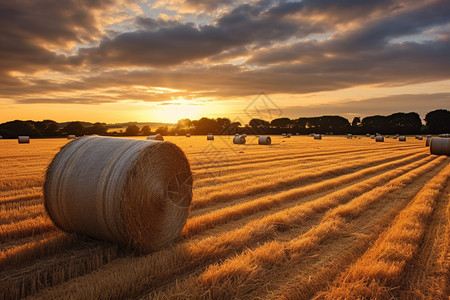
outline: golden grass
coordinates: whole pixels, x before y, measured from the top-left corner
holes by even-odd
[[[3,167],[0,175],[0,268],[0,298],[12,299],[27,296],[37,298],[120,299],[124,298],[185,299],[273,298],[300,299],[319,297],[377,297],[409,295],[438,298],[448,294],[445,284],[448,280],[449,258],[449,208],[445,211],[432,205],[431,212],[420,206],[427,217],[423,217],[418,228],[416,222],[402,223],[406,229],[392,239],[381,242],[400,217],[421,199],[443,199],[444,195],[436,183],[448,168],[449,158],[429,155],[429,150],[421,143],[411,139],[404,143],[389,139],[377,144],[367,138],[348,140],[342,137],[326,137],[321,141],[312,141],[310,137],[272,138],[272,146],[259,146],[256,139],[245,145],[233,145],[220,136],[209,145],[204,136],[188,139],[181,137],[166,137],[182,148],[191,162],[195,180],[193,210],[179,240],[168,248],[146,255],[140,255],[114,245],[60,232],[43,213],[41,188],[44,170],[59,147],[67,143],[66,139],[33,140],[30,145],[18,145],[9,141],[0,141],[0,157]],[[421,240],[426,233],[428,240],[439,241],[429,244],[437,255],[429,263],[434,275],[423,278],[414,290],[405,283],[411,274],[411,262],[422,246]],[[384,267],[366,287],[371,294],[359,294],[351,289],[359,279],[352,281],[346,277],[348,270],[371,271],[371,263],[375,269]],[[427,220],[435,218],[436,209],[448,220],[440,222],[440,231],[429,231]],[[377,255],[377,261],[362,259],[372,251]],[[396,274],[398,281],[379,279]],[[375,252],[372,248],[382,246],[387,251]],[[446,236],[437,239],[436,232],[446,232]],[[355,269],[361,260],[366,266]],[[407,219],[417,215],[404,214]]]

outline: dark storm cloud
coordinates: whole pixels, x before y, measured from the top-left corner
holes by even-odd
[[[111,1],[36,1],[26,0],[0,4],[0,75],[15,70],[28,74],[26,83],[10,76],[0,82],[0,97],[14,99],[20,103],[100,103],[133,99],[147,101],[162,101],[174,96],[232,98],[255,95],[262,91],[270,93],[298,94],[334,90],[366,84],[394,86],[449,79],[450,51],[450,36],[448,32],[450,1],[398,1],[390,0],[368,1],[345,0],[263,1],[241,4],[226,0],[217,2],[196,0],[189,0],[190,5],[206,10],[212,10],[226,6],[214,21],[201,25],[182,20],[165,20],[139,16],[134,19],[135,30],[101,37],[95,11],[111,5]],[[71,56],[55,53],[43,44],[63,48],[70,42],[98,44],[83,48]],[[439,38],[433,36],[428,41],[392,43],[392,39],[425,32],[434,29]],[[60,72],[64,80],[31,80],[33,73],[43,68]],[[187,92],[158,94],[135,91],[137,85],[151,87],[162,87],[182,90]],[[76,96],[59,99],[57,94],[75,92]],[[247,60],[243,63],[229,62],[237,58]],[[101,95],[92,96],[98,88],[103,90]],[[313,35],[325,36],[322,41]]]
[[[98,47],[80,49],[80,57],[94,65],[115,66],[135,65],[146,66],[158,66],[179,64],[186,61],[204,58],[221,53],[232,48],[248,45],[269,45],[275,42],[281,42],[291,37],[302,37],[314,32],[322,32],[323,28],[314,24],[291,19],[290,16],[301,10],[301,6],[297,3],[279,3],[274,5],[269,1],[261,1],[254,5],[248,4],[241,5],[219,18],[214,24],[198,26],[192,23],[182,23],[175,21],[164,21],[140,17],[135,21],[142,29],[132,32],[120,34],[112,39],[104,39]]]

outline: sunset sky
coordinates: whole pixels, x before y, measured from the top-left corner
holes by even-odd
[[[180,118],[225,117],[247,121],[252,117],[270,119],[280,116],[293,118],[331,114],[341,115],[350,119],[356,116],[416,111],[424,118],[427,112],[439,108],[450,109],[450,1],[398,1],[392,0],[366,1],[354,0],[254,1],[220,0],[214,1],[192,0],[145,1],[107,0],[13,0],[0,2],[0,122],[21,119],[67,121],[97,121],[110,123],[133,121],[175,122]]]

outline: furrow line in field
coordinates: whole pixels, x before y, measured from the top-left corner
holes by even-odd
[[[0,210],[0,225],[14,223],[28,219],[32,219],[39,216],[43,216],[46,214],[43,204],[36,204],[38,205],[23,206],[10,210],[6,211],[4,210]]]
[[[391,298],[393,289],[398,288],[401,279],[401,275],[407,263],[415,257],[426,228],[426,223],[433,212],[438,196],[448,183],[450,175],[450,164],[425,185],[412,201],[410,205],[399,214],[392,225],[377,239],[372,247],[362,256],[344,273],[335,282],[331,289],[318,295],[319,299],[334,299],[367,297],[372,298]],[[340,213],[351,215],[346,209],[341,209]]]
[[[290,264],[303,259],[319,246],[329,240],[346,233],[349,226],[353,220],[361,216],[364,211],[374,203],[382,199],[388,194],[405,187],[421,175],[434,168],[445,160],[441,158],[406,173],[384,185],[376,188],[326,213],[319,224],[305,233],[290,241],[269,241],[256,248],[247,250],[222,262],[210,265],[198,278],[195,283],[188,281],[185,285],[178,283],[176,287],[172,292],[176,295],[183,292],[192,295],[206,295],[206,299],[220,299],[228,297],[252,297],[252,288],[264,283],[268,273],[273,272],[280,268],[284,268],[284,264]]]
[[[61,296],[80,295],[79,291],[83,291],[82,297],[101,299],[115,299],[123,297],[134,297],[172,281],[176,277],[195,270],[204,268],[210,264],[240,252],[249,247],[253,247],[259,243],[273,239],[281,232],[294,228],[310,217],[315,212],[323,212],[329,207],[352,199],[361,192],[372,189],[374,185],[373,181],[368,185],[369,179],[367,181],[334,193],[324,199],[317,200],[291,209],[287,212],[282,212],[251,222],[236,230],[200,240],[190,240],[179,244],[169,249],[154,253],[147,256],[128,259],[119,259],[98,270],[95,275],[96,284],[92,285],[94,274],[89,274],[75,279],[49,290],[43,292],[42,297],[49,298]],[[443,159],[432,157],[432,161],[412,172],[418,176],[431,168],[440,164]],[[405,169],[400,168],[389,172],[400,175],[405,173]],[[417,166],[422,165],[418,161]]]
[[[262,158],[256,159],[254,158],[248,159],[243,155],[238,159],[233,159],[229,161],[221,161],[217,159],[221,158],[213,155],[200,157],[202,159],[190,158],[192,164],[191,168],[197,176],[201,176],[202,171],[211,172],[208,168],[213,168],[215,172],[219,172],[224,171],[221,169],[229,170],[240,169],[244,166],[251,165],[256,163],[269,162],[274,160],[274,156],[265,154]],[[369,147],[361,149],[352,148],[347,150],[338,150],[334,151],[329,148],[327,148],[321,151],[314,151],[297,154],[292,154],[292,149],[284,155],[275,156],[277,160],[281,162],[299,158],[307,158],[309,157],[314,158],[331,155],[338,154],[354,153],[357,151],[362,151],[385,152],[389,150],[393,152],[407,150],[422,150],[423,147],[412,146],[414,147],[403,148],[399,149],[398,147],[386,147],[377,149],[373,149],[373,147]],[[208,164],[201,162],[205,159],[213,159],[213,158],[217,160]],[[196,164],[198,162],[198,167]]]
[[[242,197],[260,194],[266,192],[272,192],[280,187],[285,188],[297,184],[304,184],[320,178],[325,178],[328,176],[336,176],[351,172],[354,172],[362,168],[368,167],[406,157],[411,154],[407,154],[379,156],[376,158],[368,158],[355,163],[349,164],[345,162],[338,166],[332,166],[324,170],[314,170],[307,173],[297,174],[297,171],[292,174],[288,174],[284,177],[276,177],[270,176],[259,178],[259,183],[255,184],[253,178],[240,182],[239,185],[234,184],[226,185],[222,185],[209,189],[211,190],[203,189],[202,191],[194,190],[194,200],[191,205],[192,209],[202,208],[215,203],[225,202]]]
[[[207,214],[188,219],[187,223],[183,229],[182,236],[187,237],[194,235],[218,225],[240,218],[244,216],[277,207],[284,203],[296,200],[302,197],[332,189],[357,180],[369,175],[399,167],[418,160],[425,155],[415,155],[399,160],[364,169],[350,174],[340,176],[336,178],[326,180],[303,187],[288,190],[272,195],[264,196],[255,200],[220,209]],[[382,174],[384,180],[387,181],[390,179],[389,175]],[[422,161],[431,160],[429,156]]]
[[[15,239],[21,238],[29,236],[36,234],[43,234],[41,233],[57,230],[57,229],[52,222],[47,216],[38,216],[38,217],[17,222],[9,224],[0,225],[0,244],[10,240]]]
[[[233,181],[238,181],[249,178],[251,176],[262,176],[286,170],[286,171],[290,171],[294,169],[300,170],[313,167],[317,168],[323,165],[330,164],[334,164],[335,162],[352,161],[373,156],[373,152],[358,152],[356,153],[349,153],[344,155],[340,154],[327,156],[325,159],[319,160],[312,158],[291,159],[288,163],[284,161],[280,162],[275,159],[272,161],[254,165],[250,168],[246,168],[232,173],[221,176],[214,176],[210,178],[199,179],[194,181],[194,186],[198,188],[210,185],[210,184],[215,185],[226,183]],[[417,154],[417,151],[413,152]]]

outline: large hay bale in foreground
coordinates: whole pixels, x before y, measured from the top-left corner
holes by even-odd
[[[234,136],[233,141],[234,144],[245,144],[246,142],[246,140],[244,136]]]
[[[375,141],[378,142],[384,142],[384,137],[382,136],[376,136]]]
[[[192,175],[188,160],[180,148],[172,143],[129,139],[101,137],[86,137],[72,141],[62,148],[48,167],[43,190],[45,209],[55,224],[64,231],[80,233],[96,238],[120,243],[145,251],[157,250],[172,243],[179,235],[186,221],[192,197]]]
[[[432,154],[441,155],[445,155],[450,156],[450,138],[432,138],[430,144],[430,153]]]
[[[271,138],[268,136],[261,136],[260,138],[259,136],[258,143],[261,145],[270,145],[271,143]]]
[[[164,141],[164,139],[162,135],[161,134],[157,134],[155,135],[151,135],[147,137],[147,140],[153,140]]]
[[[426,143],[427,148],[430,144],[432,137],[427,137],[426,142]]]
[[[18,143],[21,144],[30,143],[30,137],[28,136],[18,136]]]

